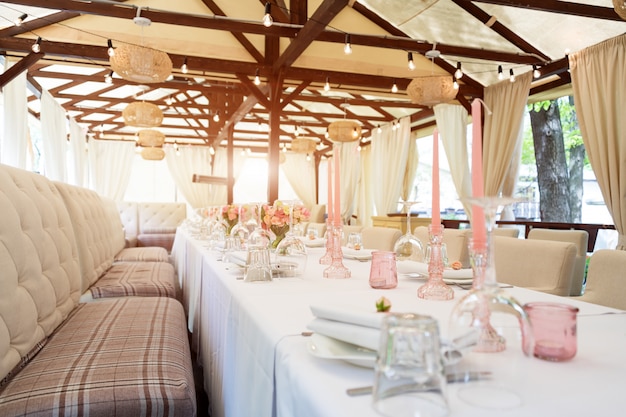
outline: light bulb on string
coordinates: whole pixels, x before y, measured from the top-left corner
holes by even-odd
[[[413,59],[413,55],[412,52],[408,52],[408,69],[412,71],[413,70],[415,69],[415,64]]]
[[[108,50],[107,48],[107,53],[109,57],[113,57],[115,54],[115,50],[113,46],[112,41],[113,40],[109,39],[107,41]]]
[[[351,42],[350,34],[346,34],[345,36],[344,53],[348,55],[352,53]]]
[[[259,84],[260,86],[261,82],[259,74],[259,69],[256,69],[255,77],[254,80],[254,84],[258,86]]]
[[[455,73],[454,72],[455,77],[457,80],[462,78],[463,74],[464,74],[462,70],[462,66],[461,62],[457,62],[457,65]]]
[[[265,5],[265,12],[262,20],[264,27],[268,27],[272,26],[273,22],[273,19],[271,15],[271,3],[267,2]]]

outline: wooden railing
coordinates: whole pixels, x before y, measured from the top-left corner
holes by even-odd
[[[597,236],[598,230],[613,230],[615,229],[614,225],[581,223],[565,223],[517,220],[513,221],[498,221],[495,223],[499,226],[507,225],[524,226],[525,228],[525,238],[532,228],[541,228],[567,230],[583,230],[587,231],[589,235],[588,246],[587,252],[593,252]],[[442,219],[442,224],[447,228],[461,228],[461,225],[466,225],[462,227],[469,227],[469,221],[467,220]]]

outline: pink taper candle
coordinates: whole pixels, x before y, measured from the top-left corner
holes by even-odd
[[[481,101],[475,98],[471,105],[472,115],[472,168],[471,172],[472,180],[472,193],[473,197],[484,197],[484,191],[482,141],[482,132]],[[473,239],[478,242],[486,242],[486,233],[485,224],[483,220],[484,214],[482,207],[474,205],[472,208],[472,225]]]
[[[327,169],[328,173],[327,186],[328,190],[327,205],[327,211],[328,221],[332,223],[334,222],[333,213],[333,202],[332,171],[332,167],[331,160],[327,158]]]
[[[434,227],[439,227],[441,223],[440,214],[440,193],[439,170],[439,163],[438,140],[438,131],[436,128],[433,133],[433,151],[432,174],[432,218],[431,222]]]
[[[334,225],[338,226],[341,225],[341,202],[340,196],[341,192],[340,183],[340,153],[339,146],[335,144],[333,152],[334,166],[334,207],[333,211],[334,219]]]

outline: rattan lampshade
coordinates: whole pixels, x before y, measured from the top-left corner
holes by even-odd
[[[137,142],[139,146],[146,147],[160,147],[164,144],[165,140],[165,135],[161,132],[157,130],[151,129],[143,129],[138,132],[138,138]]]
[[[162,122],[163,118],[163,114],[159,107],[153,104],[145,102],[132,102],[123,110],[122,115],[127,126],[150,128],[159,126]]]
[[[433,106],[437,104],[446,103],[451,101],[456,97],[457,91],[454,87],[451,75],[432,75],[413,79],[409,84],[406,92],[414,103],[426,106]]]
[[[170,75],[172,71],[172,63],[167,53],[153,49],[141,46],[128,44],[122,44],[115,49],[115,53],[110,59],[111,68],[121,77],[126,80],[138,83],[155,83],[165,81]]]
[[[308,137],[297,137],[292,140],[291,145],[291,151],[297,153],[301,153],[310,154],[315,152],[317,146],[318,140],[314,138]]]
[[[622,19],[626,20],[626,1],[624,0],[613,0],[613,3],[615,11]]]
[[[343,119],[330,123],[328,127],[328,134],[331,141],[338,142],[352,142],[361,139],[361,127],[360,123],[354,120],[347,119]]]
[[[148,160],[160,160],[164,159],[165,155],[165,153],[163,149],[159,147],[146,147],[141,150],[141,155],[143,159]]]

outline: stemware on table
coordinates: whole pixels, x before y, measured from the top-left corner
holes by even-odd
[[[306,267],[307,257],[307,250],[303,240],[295,235],[293,231],[294,219],[294,210],[298,205],[302,206],[302,202],[295,200],[282,202],[284,206],[288,207],[289,213],[289,229],[286,233],[285,237],[280,241],[276,247],[274,254],[274,259],[275,271],[281,276],[298,276],[303,274]]]
[[[424,260],[424,247],[422,243],[413,233],[411,227],[411,210],[410,210],[413,205],[417,204],[417,202],[408,201],[400,202],[407,214],[406,229],[406,233],[399,238],[394,244],[394,250],[398,261],[411,260],[421,262]]]

